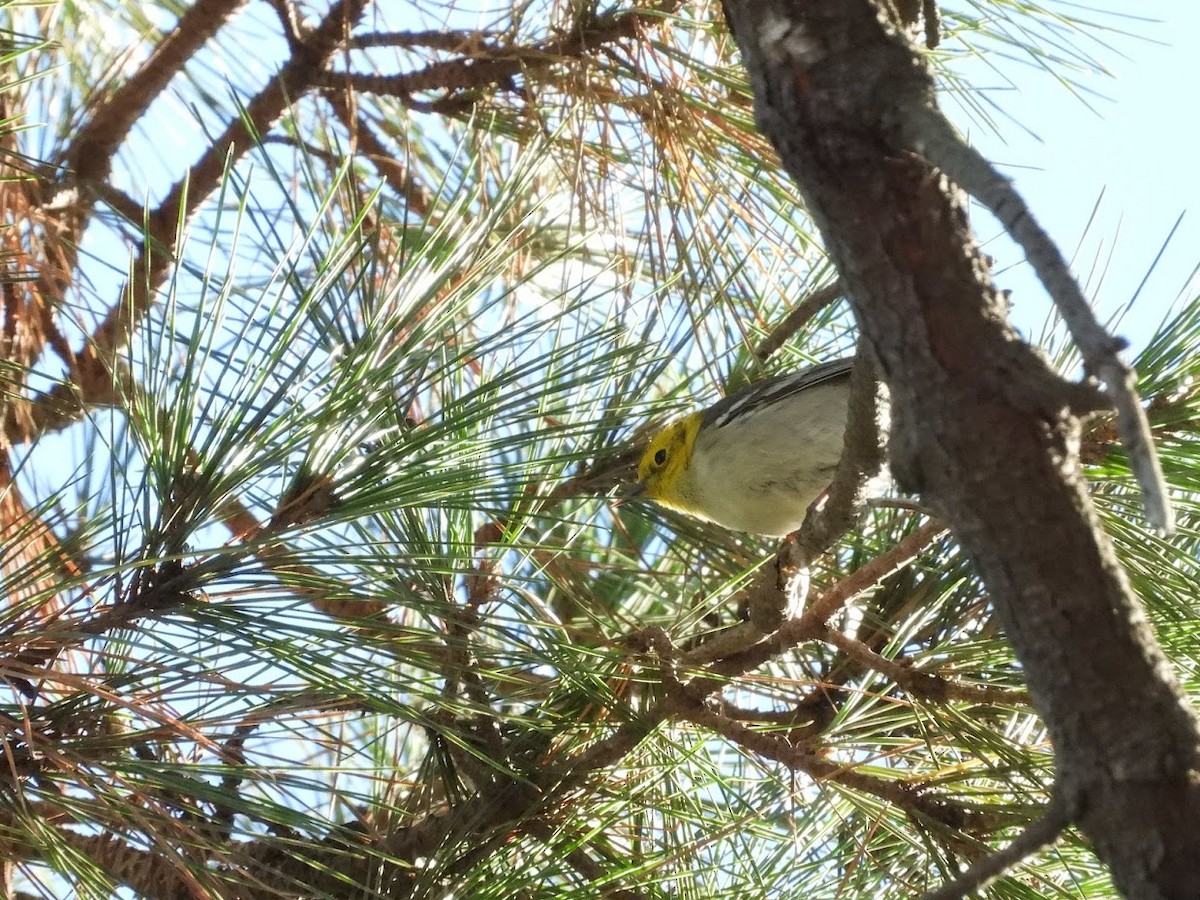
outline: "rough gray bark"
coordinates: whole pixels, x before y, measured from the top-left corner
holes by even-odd
[[[1078,462],[1079,423],[1071,408],[1077,394],[1006,324],[1005,309],[967,223],[963,200],[938,172],[903,143],[905,117],[934,107],[932,80],[907,43],[892,33],[871,0],[726,0],[726,12],[751,76],[759,125],[776,146],[838,267],[863,333],[874,348],[892,395],[893,427],[890,446],[893,473],[951,525],[958,539],[977,562],[1055,746],[1059,793],[1128,898],[1200,897],[1200,740],[1195,719],[1171,675],[1088,498]]]

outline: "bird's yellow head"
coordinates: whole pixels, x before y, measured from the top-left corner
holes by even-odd
[[[701,413],[697,412],[669,424],[654,435],[639,461],[638,470],[638,493],[669,507],[685,511],[690,508],[686,488],[686,481],[683,477],[691,458],[694,444],[701,427]]]

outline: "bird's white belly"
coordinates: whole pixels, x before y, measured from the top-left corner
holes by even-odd
[[[808,507],[829,484],[841,454],[844,435],[844,416],[813,427],[812,423],[829,417],[811,415],[815,403],[845,401],[845,387],[815,387],[785,402],[796,407],[781,415],[760,415],[752,411],[725,428],[718,428],[698,439],[687,475],[699,506],[708,512],[708,518],[726,527],[764,534],[783,535],[800,527]],[[779,427],[779,421],[809,423],[809,427]]]

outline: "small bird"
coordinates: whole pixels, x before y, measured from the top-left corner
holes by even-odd
[[[750,384],[704,410],[694,412],[665,426],[653,436],[638,464],[638,480],[627,496],[643,496],[667,507],[735,530],[778,536],[794,532],[804,521],[808,506],[829,486],[843,449],[852,359],[842,359]]]

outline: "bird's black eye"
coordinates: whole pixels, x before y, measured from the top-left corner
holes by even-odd
[[[654,461],[657,466],[663,466],[667,460],[667,451],[664,449],[659,449],[654,456]]]

